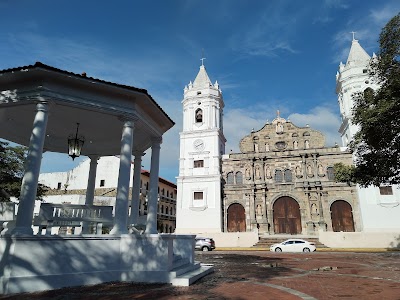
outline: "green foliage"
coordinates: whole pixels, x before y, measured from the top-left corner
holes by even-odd
[[[378,54],[378,59],[373,60],[370,67],[372,76],[381,84],[380,90],[374,91],[371,89],[367,89],[362,93],[353,94],[354,106],[353,111],[354,115],[353,119],[353,123],[359,125],[360,129],[350,146],[355,153],[357,158],[354,174],[354,180],[364,186],[374,185],[378,186],[383,183],[392,184],[396,184],[400,183],[400,66],[400,14],[391,19],[383,29],[380,35],[380,50]]]
[[[337,163],[335,164],[334,165],[334,171],[335,181],[340,182],[344,182],[350,185],[356,181],[355,176],[355,167],[352,165],[346,165],[342,163]]]
[[[20,194],[21,185],[24,172],[24,163],[26,159],[27,152],[26,148],[21,146],[11,147],[8,143],[0,141],[0,202],[10,201],[10,197],[14,197],[18,198]],[[41,199],[42,195],[48,190],[44,185],[39,184],[38,187],[37,198]]]

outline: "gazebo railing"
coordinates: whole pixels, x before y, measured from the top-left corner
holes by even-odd
[[[96,223],[96,232],[101,234],[103,225],[107,224],[109,225],[113,224],[113,206],[107,206],[86,205],[64,204],[42,203],[40,207],[39,215],[34,217],[33,224],[35,226],[39,226],[39,234],[41,234],[43,228],[46,228],[46,234],[50,233],[52,227],[62,227],[66,226],[74,228],[82,226],[82,223]]]

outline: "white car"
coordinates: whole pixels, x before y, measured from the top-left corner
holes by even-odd
[[[289,239],[285,241],[271,246],[270,247],[270,251],[279,252],[312,252],[316,251],[316,247],[314,243],[311,243],[305,240],[299,239]]]

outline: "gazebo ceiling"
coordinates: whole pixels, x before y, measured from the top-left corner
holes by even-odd
[[[49,103],[49,114],[44,147],[46,151],[66,153],[68,149],[67,144],[68,136],[75,134],[77,125],[79,122],[79,134],[86,138],[81,155],[120,155],[122,127],[124,118],[135,119],[134,143],[133,150],[144,151],[150,147],[152,138],[159,138],[175,124],[145,90],[104,81],[60,70],[37,62],[35,65],[0,71],[0,137],[25,146],[29,145],[36,105],[40,101],[45,101]]]

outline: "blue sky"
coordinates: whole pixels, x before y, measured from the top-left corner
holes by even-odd
[[[258,130],[269,120],[274,119],[279,108],[282,117],[289,118],[295,125],[302,126],[309,125],[327,135],[327,147],[341,141],[338,132],[340,119],[335,90],[335,75],[340,61],[346,61],[352,37],[350,31],[356,31],[356,38],[368,53],[377,52],[379,34],[383,26],[400,11],[400,1],[318,0],[297,1],[185,0],[167,1],[163,0],[131,1],[71,0],[67,1],[41,0],[0,0],[0,69],[29,65],[37,61],[62,69],[80,74],[85,71],[88,76],[146,89],[177,124],[164,135],[161,158],[160,176],[174,182],[178,174],[179,134],[182,128],[182,102],[184,86],[197,75],[203,50],[208,74],[212,81],[218,80],[223,93],[225,103],[224,118],[224,131],[227,141],[226,151],[238,152],[239,140],[253,129]],[[65,154],[45,153],[42,165],[41,172],[67,171],[77,165],[82,158],[73,161]],[[148,170],[150,155],[146,155],[143,165]]]

